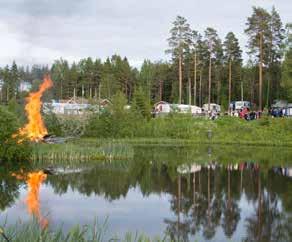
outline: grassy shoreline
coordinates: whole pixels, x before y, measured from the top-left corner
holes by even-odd
[[[88,132],[83,140],[110,140],[132,144],[175,144],[179,145],[184,144],[220,144],[224,145],[228,144],[241,145],[277,146],[292,146],[292,119],[286,118],[278,118],[262,117],[260,120],[248,121],[233,117],[224,116],[214,121],[203,118],[195,118],[188,116],[175,116],[169,117],[151,119],[147,121],[141,121],[133,126],[126,124],[120,128],[124,132],[111,132],[113,124],[106,126],[108,124],[100,122],[87,128],[93,132]],[[101,128],[105,125],[106,128]]]
[[[73,163],[77,161],[82,162],[108,160],[128,160],[133,158],[134,154],[133,147],[146,146],[192,147],[193,146],[219,146],[262,147],[278,148],[292,147],[292,119],[283,119],[261,118],[263,119],[248,122],[234,117],[223,117],[214,121],[203,119],[196,119],[188,117],[174,117],[170,118],[162,118],[154,119],[140,125],[141,130],[137,130],[129,136],[115,137],[85,137],[73,139],[68,141],[63,144],[46,144],[42,143],[36,144],[32,144],[33,149],[32,156],[33,161],[45,160],[49,161],[53,164],[61,160],[68,161]]]
[[[134,233],[128,231],[124,236],[116,235],[108,235],[107,229],[108,229],[107,221],[101,224],[95,221],[92,225],[85,225],[83,226],[77,225],[71,228],[68,232],[64,232],[62,226],[53,231],[49,228],[41,228],[35,218],[33,221],[26,223],[20,222],[14,225],[9,226],[5,225],[2,227],[0,227],[0,242],[5,242],[9,241],[18,242],[61,242],[65,241],[70,242],[74,242],[78,241],[83,242],[102,242],[106,241],[119,242],[154,242],[173,241],[166,236],[162,239],[157,236],[152,238],[142,233],[138,232]],[[110,239],[106,239],[106,237],[110,237]]]
[[[105,141],[103,142],[122,143],[129,144],[137,146],[151,145],[168,146],[189,146],[202,144],[203,145],[235,145],[250,146],[273,147],[277,146],[284,147],[292,147],[292,140],[291,142],[271,141],[273,142],[259,141],[247,141],[243,140],[243,141],[238,140],[234,141],[224,141],[216,140],[218,141],[206,140],[186,139],[164,138],[127,138],[107,139],[84,138],[80,140],[91,143]]]

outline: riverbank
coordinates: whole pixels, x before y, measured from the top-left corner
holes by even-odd
[[[127,160],[132,159],[134,155],[133,146],[160,146],[178,147],[206,145],[207,146],[247,146],[283,148],[292,146],[292,119],[281,119],[263,118],[259,120],[251,121],[247,121],[232,117],[223,117],[215,121],[207,120],[202,118],[196,119],[189,117],[173,117],[167,118],[152,119],[144,123],[142,122],[139,129],[136,129],[130,136],[120,137],[101,137],[96,136],[88,137],[75,138],[63,144],[46,144],[42,143],[36,144],[32,144],[33,150],[32,161],[47,160],[54,162],[66,161],[79,162],[105,160]]]
[[[250,121],[243,120],[235,117],[221,117],[217,120],[213,121],[205,118],[195,118],[187,116],[175,116],[171,117],[159,118],[141,121],[134,125],[131,123],[125,125],[118,130],[125,130],[121,133],[103,132],[110,130],[115,124],[102,123],[98,122],[94,125],[88,127],[85,138],[98,139],[102,138],[106,139],[123,140],[125,143],[138,144],[223,144],[270,146],[292,146],[292,119],[286,118],[272,118],[264,117],[258,120]],[[89,130],[94,127],[94,130]]]

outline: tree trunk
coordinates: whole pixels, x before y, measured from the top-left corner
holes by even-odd
[[[128,102],[129,99],[128,94],[128,80],[126,80],[125,85],[125,94]]]
[[[220,96],[221,98],[220,94],[221,90],[221,85],[220,76],[219,74],[219,78],[217,77],[218,78],[217,83],[217,104],[220,104]]]
[[[192,96],[191,92],[192,94],[191,89],[191,78],[189,75],[188,80],[188,90],[189,96],[188,94],[189,98],[189,105],[193,104],[192,103]]]
[[[202,71],[200,68],[200,73],[199,88],[199,102],[201,108],[202,106]]]
[[[263,34],[261,31],[260,36],[260,44],[259,42],[260,50],[260,54],[259,71],[259,110],[261,111],[263,110],[262,103],[262,93],[263,77],[263,72],[262,68],[263,62]]]
[[[6,101],[8,104],[9,100],[9,87],[7,87],[6,90]]]
[[[61,81],[60,94],[60,98],[62,101],[63,97],[63,80],[61,77]]]
[[[180,53],[179,58],[179,102],[177,103],[181,104],[182,100],[182,57]]]
[[[197,55],[195,50],[194,63],[194,105],[197,105]]]
[[[243,101],[243,92],[244,94],[243,87],[243,81],[241,81],[241,101]]]
[[[212,71],[211,73],[212,63],[211,54],[210,52],[209,63],[209,72],[208,87],[208,111],[210,111],[211,95],[211,75]]]
[[[229,88],[228,103],[228,108],[230,114],[231,112],[230,104],[231,102],[231,93],[232,89],[231,88],[232,84],[231,86],[232,78],[232,63],[230,59],[229,64]]]
[[[159,83],[159,98],[161,102],[162,100],[163,86],[163,80],[160,80]]]
[[[269,95],[270,97],[270,75],[267,81],[267,86],[266,101],[266,107],[269,107],[270,99]]]
[[[254,78],[252,78],[251,83],[251,94],[250,92],[251,96],[250,99],[251,97],[251,103],[255,103],[255,82]]]

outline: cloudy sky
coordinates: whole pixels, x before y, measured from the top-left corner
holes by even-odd
[[[247,16],[251,16],[251,6],[261,6],[270,10],[274,5],[279,12],[284,23],[292,21],[292,7],[291,0],[154,0],[0,0],[0,66],[9,64],[14,60],[20,64],[50,64],[56,59],[62,57],[71,61],[90,56],[103,59],[116,53],[128,57],[131,64],[138,67],[145,58],[153,60],[166,59],[167,57],[164,52],[167,47],[167,40],[171,24],[177,15],[181,15],[187,18],[192,28],[201,31],[209,26],[217,29],[222,39],[228,31],[234,31],[240,40],[240,44],[244,48],[246,41],[246,37],[243,32]]]

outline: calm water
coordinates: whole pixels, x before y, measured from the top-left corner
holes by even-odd
[[[62,225],[65,231],[77,224],[93,224],[95,217],[101,222],[108,220],[107,238],[111,238],[113,234],[122,237],[127,232],[142,232],[153,237],[157,235],[162,237],[166,234],[176,241],[288,241],[292,241],[292,161],[292,155],[287,149],[216,147],[134,147],[135,155],[133,159],[128,161],[104,162],[94,165],[56,168],[53,175],[49,175],[34,191],[23,174],[29,171],[14,171],[1,168],[0,173],[0,221],[1,225],[6,219],[9,224],[13,224],[19,221],[30,221],[33,215],[37,216],[41,223],[46,222],[51,230]],[[30,172],[39,171],[30,167]],[[17,178],[13,172],[21,174]]]

